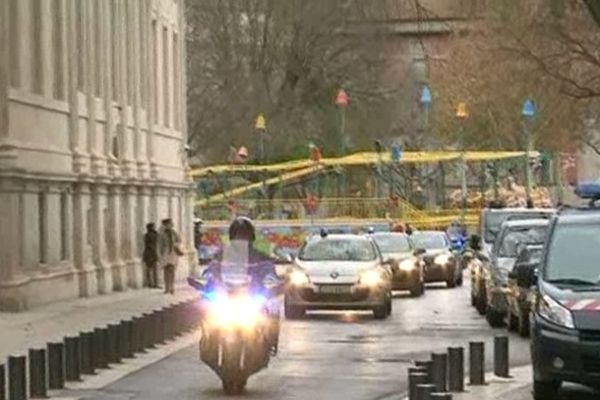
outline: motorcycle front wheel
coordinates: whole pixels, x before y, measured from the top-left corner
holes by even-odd
[[[226,395],[238,395],[242,393],[246,387],[247,379],[241,366],[242,350],[242,343],[235,343],[233,344],[225,344],[223,348],[223,358],[221,370],[222,384],[223,390]]]

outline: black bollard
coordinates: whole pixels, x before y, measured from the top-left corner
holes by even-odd
[[[161,308],[161,310],[158,310],[154,311],[155,319],[155,323],[156,343],[159,344],[164,344],[165,342],[165,338],[164,336],[165,332],[164,325],[165,327],[164,320],[164,312]]]
[[[483,342],[470,342],[469,347],[469,363],[470,385],[485,385],[485,371],[484,367],[485,351],[485,346]]]
[[[429,384],[429,375],[426,373],[419,372],[421,373],[409,373],[408,377],[409,379],[409,400],[416,400],[416,389],[417,385]]]
[[[119,328],[119,354],[121,358],[130,358],[131,353],[130,344],[130,338],[129,331],[127,325],[125,321],[121,321],[118,326]]]
[[[432,366],[432,362],[431,360],[428,360],[424,361],[416,361],[414,362],[416,367],[425,368],[426,372],[427,370],[428,379],[428,383],[431,383],[431,376]]]
[[[64,344],[59,342],[57,343],[48,343],[47,347],[48,359],[48,383],[49,389],[63,389],[65,384],[65,365]]]
[[[88,375],[94,375],[96,366],[95,353],[95,336],[93,332],[83,332],[80,334],[81,350],[81,373]]]
[[[135,353],[144,353],[145,351],[144,337],[142,317],[135,317],[132,319],[133,333],[133,337],[132,346]]]
[[[108,368],[107,348],[106,344],[107,330],[106,328],[95,328],[93,332],[93,346],[94,356],[93,358],[95,363],[94,366],[97,369],[104,369]]]
[[[507,336],[496,336],[494,339],[494,372],[496,376],[506,378],[510,377],[509,372],[509,340]]]
[[[0,364],[0,400],[6,400],[6,383],[5,366],[2,364]]]
[[[434,384],[422,384],[416,386],[416,400],[430,400],[431,398],[431,394],[435,392],[436,390],[436,385]]]
[[[109,333],[108,337],[109,357],[108,359],[109,363],[113,364],[117,363],[121,363],[121,357],[120,352],[121,348],[120,343],[120,332],[119,325],[114,324],[110,324],[108,327],[108,333]]]
[[[450,392],[460,392],[464,391],[464,349],[461,347],[449,347],[448,350],[448,388]]]
[[[66,381],[80,381],[81,369],[80,361],[81,363],[80,346],[80,337],[66,337],[64,341],[65,345],[65,371]]]
[[[430,397],[431,400],[452,400],[453,397],[451,393],[441,393],[437,392],[431,394]]]
[[[436,386],[436,392],[445,392],[447,388],[447,355],[444,353],[432,353],[431,358],[432,362],[431,379],[432,383]]]
[[[133,321],[131,320],[126,320],[121,322],[124,324],[125,335],[127,339],[127,348],[126,357],[128,358],[132,358],[134,357],[135,349],[134,350],[135,335]]]
[[[36,398],[42,398],[47,397],[47,392],[48,386],[47,381],[46,358],[46,353],[45,349],[30,349],[28,354],[29,362],[29,374],[30,396]]]
[[[8,361],[8,388],[9,400],[25,400],[27,395],[26,380],[26,356],[9,356]]]
[[[423,373],[427,375],[428,375],[428,371],[427,368],[423,367],[410,367],[408,368],[408,372],[409,376],[411,373]]]
[[[145,346],[143,347],[152,349],[156,348],[155,335],[154,329],[155,319],[155,315],[151,313],[144,313],[143,316],[143,330]]]

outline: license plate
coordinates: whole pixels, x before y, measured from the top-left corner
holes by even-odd
[[[319,291],[320,293],[327,294],[347,294],[351,293],[351,286],[343,285],[327,285],[325,286],[320,286]]]

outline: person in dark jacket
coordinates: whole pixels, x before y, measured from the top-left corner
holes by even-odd
[[[146,286],[152,288],[159,288],[158,281],[157,267],[158,263],[158,233],[153,222],[146,225],[146,232],[144,236],[143,261],[146,268]]]

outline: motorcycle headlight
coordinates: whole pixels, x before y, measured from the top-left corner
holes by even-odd
[[[360,283],[369,286],[376,286],[382,283],[383,279],[380,272],[376,270],[370,270],[363,272],[360,276]]]
[[[409,272],[415,269],[416,269],[416,263],[414,259],[407,259],[400,262],[399,267],[401,270]]]
[[[295,286],[302,286],[308,284],[310,281],[306,273],[302,272],[304,271],[295,270],[290,274],[289,279],[290,283]]]
[[[550,321],[560,326],[573,329],[574,325],[573,317],[571,312],[549,296],[544,294],[544,295],[540,297],[538,304],[538,311],[541,316]]]
[[[263,297],[259,296],[254,297],[244,296],[231,297],[227,295],[220,295],[210,302],[209,309],[209,317],[210,321],[219,326],[224,327],[236,327],[249,328],[255,325],[262,317],[262,310],[265,300]]]
[[[440,265],[445,265],[450,261],[451,257],[450,255],[446,254],[441,254],[437,256],[436,256],[434,260],[434,263]]]

